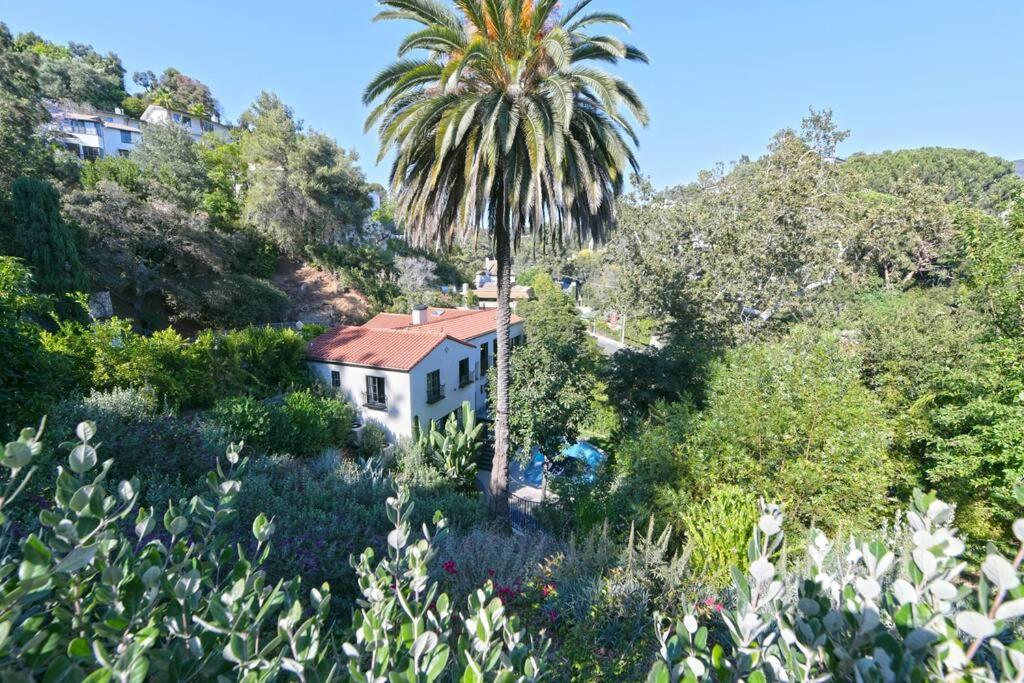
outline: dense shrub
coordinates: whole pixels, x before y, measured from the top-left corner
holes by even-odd
[[[732,483],[752,493],[784,504],[792,521],[807,528],[813,525],[832,532],[842,529],[871,529],[886,517],[890,491],[898,482],[898,471],[888,451],[893,430],[880,402],[861,382],[857,358],[845,348],[841,336],[798,327],[780,342],[743,346],[729,353],[713,367],[705,410],[698,415],[684,445],[690,482],[682,482],[680,487],[708,494],[722,483]]]
[[[299,456],[314,456],[329,448],[338,448],[349,445],[355,410],[352,405],[332,397],[317,397],[308,390],[289,393],[272,416],[271,451]]]
[[[83,163],[81,171],[81,181],[84,188],[93,189],[100,181],[107,181],[116,183],[129,192],[137,194],[144,193],[144,183],[142,173],[138,165],[130,159],[117,156],[108,156]]]
[[[306,457],[322,454],[325,449],[350,446],[352,424],[355,412],[351,405],[332,397],[319,397],[306,390],[289,393],[280,401],[260,401],[250,397],[227,398],[219,401],[209,414],[209,419],[226,433],[231,440],[243,442],[255,452],[283,454]]]
[[[329,619],[330,591],[328,584],[309,590],[309,608],[302,603],[302,580],[268,581],[262,567],[271,555],[269,541],[276,525],[259,513],[245,532],[251,552],[230,544],[224,526],[236,517],[241,475],[246,464],[229,448],[226,471],[220,464],[209,475],[207,493],[171,504],[158,531],[158,514],[138,505],[139,479],[108,485],[109,460],[99,467],[94,423],[82,423],[76,428],[77,440],[40,515],[43,528],[19,544],[10,543],[10,525],[3,526],[0,565],[5,580],[0,589],[0,627],[7,635],[0,643],[0,670],[16,679],[119,680],[335,680],[343,667],[354,680],[375,680],[422,662],[429,663],[432,681],[448,671],[451,677],[477,681],[472,672],[525,681],[538,681],[547,644],[529,639],[487,586],[468,601],[468,610],[458,610],[429,578],[430,540],[413,541],[405,496],[387,500],[390,531],[385,558],[375,566],[371,549],[352,561],[362,594],[353,629],[332,633]],[[28,429],[0,455],[5,490],[15,492],[31,476],[42,445],[35,430]],[[0,523],[12,500],[6,496],[0,503]],[[346,641],[342,653],[334,649],[333,634]],[[378,644],[389,643],[384,656]],[[437,519],[439,536],[445,523]]]
[[[270,407],[262,401],[249,397],[239,397],[219,400],[207,416],[212,423],[224,431],[225,435],[234,442],[242,442],[248,451],[265,452],[269,447],[272,422]]]
[[[161,401],[179,408],[209,408],[218,398],[242,395],[265,397],[293,387],[308,385],[311,381],[304,360],[307,340],[296,331],[252,327],[226,333],[202,332],[192,342],[170,328],[148,336],[137,334],[127,320],[113,319],[83,328],[70,329],[60,338],[52,339],[54,348],[60,348],[75,359],[76,373],[88,377],[88,384],[98,389],[119,387],[152,388]]]
[[[660,656],[648,679],[652,682],[690,680],[1018,680],[1024,673],[1024,641],[1015,638],[1009,627],[1024,614],[1024,589],[1019,576],[1024,554],[1024,520],[1015,522],[1017,552],[1013,562],[990,548],[980,568],[976,586],[966,584],[967,565],[960,559],[966,548],[953,525],[954,509],[931,495],[916,492],[907,518],[912,534],[912,551],[900,561],[889,547],[879,541],[838,543],[817,532],[807,547],[808,571],[803,574],[788,574],[779,554],[784,545],[783,519],[778,507],[764,506],[748,549],[749,570],[735,572],[736,609],[723,612],[728,642],[710,642],[708,630],[694,612],[659,625]]]
[[[386,429],[379,423],[373,420],[369,420],[364,423],[357,451],[360,458],[366,459],[380,457],[387,446],[389,442],[389,435]]]
[[[50,183],[32,178],[20,178],[13,183],[9,203],[0,196],[0,253],[22,258],[33,274],[39,291],[64,299],[70,293],[87,291],[88,279],[80,257],[76,233],[61,215],[60,199],[56,190]]]
[[[686,509],[683,519],[686,542],[686,550],[691,559],[691,568],[699,575],[701,582],[710,587],[720,589],[729,585],[731,581],[731,567],[737,567],[745,571],[747,563],[746,550],[749,542],[752,526],[757,520],[757,502],[754,496],[735,486],[727,486],[715,488],[707,499]]]
[[[13,435],[13,430],[45,412],[69,388],[74,389],[74,361],[62,353],[53,351],[46,347],[46,334],[38,322],[52,311],[50,301],[35,290],[31,273],[19,259],[0,256],[0,346],[3,350],[3,359],[0,363],[0,436]]]

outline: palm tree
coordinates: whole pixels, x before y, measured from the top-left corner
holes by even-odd
[[[152,99],[152,103],[164,108],[171,109],[176,108],[176,102],[172,93],[167,88],[160,88],[153,93]]]
[[[587,63],[594,60],[614,64],[622,60],[648,61],[644,53],[614,37],[588,33],[594,26],[609,25],[629,29],[626,19],[612,13],[584,11],[593,0],[581,0],[563,13],[557,0],[454,0],[454,8],[440,0],[380,0],[385,9],[376,18],[410,20],[423,26],[406,37],[399,50],[399,60],[379,73],[365,89],[364,104],[378,103],[367,119],[367,130],[379,126],[380,160],[395,152],[391,176],[396,216],[416,244],[443,249],[484,229],[492,238],[497,262],[498,294],[495,458],[490,481],[492,500],[499,510],[507,501],[509,435],[508,424],[510,353],[509,328],[512,251],[526,235],[544,244],[574,237],[579,242],[601,239],[614,218],[614,201],[623,189],[627,167],[638,170],[633,148],[638,143],[632,121],[647,125],[648,115],[632,86]]]

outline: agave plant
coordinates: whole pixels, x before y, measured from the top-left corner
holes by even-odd
[[[614,201],[623,189],[627,167],[636,170],[634,122],[648,123],[648,115],[638,95],[628,83],[592,66],[590,62],[647,61],[643,52],[613,36],[590,33],[601,25],[629,29],[628,21],[614,13],[586,11],[592,0],[581,0],[564,10],[559,0],[455,0],[454,8],[439,0],[381,0],[379,19],[412,20],[423,27],[408,35],[399,48],[399,60],[379,73],[365,89],[364,103],[375,104],[366,128],[379,127],[380,158],[396,153],[391,175],[396,217],[416,244],[441,248],[484,232],[492,236],[497,264],[498,294],[495,458],[490,485],[493,500],[501,507],[506,499],[508,477],[511,254],[524,234],[540,241],[600,240],[614,219]]]
[[[439,429],[436,422],[431,421],[429,431],[418,427],[417,448],[432,460],[445,477],[460,484],[464,489],[473,489],[476,472],[476,457],[482,442],[483,424],[478,424],[475,412],[469,402],[464,402],[461,407],[461,418],[451,415],[445,423],[443,430]]]

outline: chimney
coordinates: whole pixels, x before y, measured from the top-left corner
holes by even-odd
[[[427,322],[428,310],[428,306],[419,303],[418,305],[414,306],[412,312],[412,325],[421,325]]]

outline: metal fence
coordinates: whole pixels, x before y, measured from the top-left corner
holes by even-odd
[[[517,533],[524,533],[540,531],[541,527],[535,516],[536,510],[540,507],[542,503],[538,501],[530,501],[510,493],[508,497],[508,507],[510,520],[513,531]]]

